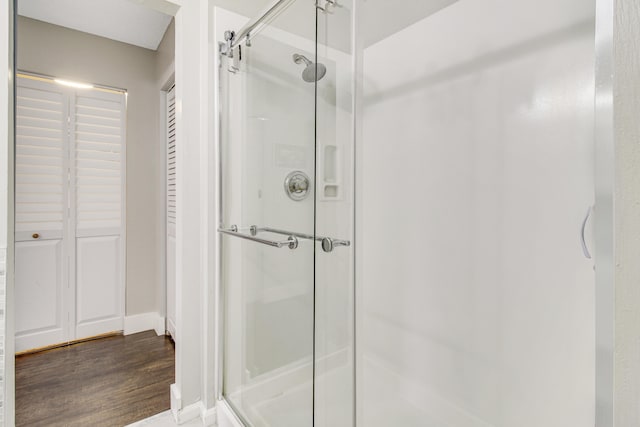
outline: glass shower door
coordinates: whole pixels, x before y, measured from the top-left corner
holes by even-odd
[[[234,40],[232,32],[227,34],[230,49],[222,57],[220,74],[222,127],[221,142],[222,222],[218,231],[222,234],[222,285],[224,296],[224,343],[223,396],[246,425],[255,426],[313,426],[314,360],[314,263],[316,247],[321,247],[315,241],[315,101],[316,9],[312,2],[281,2],[280,8],[247,39]],[[295,35],[284,29],[297,28]]]

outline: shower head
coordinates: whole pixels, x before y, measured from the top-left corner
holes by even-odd
[[[304,56],[300,54],[293,54],[293,61],[297,64],[304,63],[306,67],[303,71],[302,76],[303,80],[310,83],[318,81],[324,77],[326,73],[326,68],[323,64],[319,63],[314,63]]]

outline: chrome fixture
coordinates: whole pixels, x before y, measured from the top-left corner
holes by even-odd
[[[289,198],[295,201],[301,201],[305,199],[309,195],[310,191],[310,179],[304,172],[300,171],[295,171],[290,173],[289,173],[285,179],[284,184],[285,193],[287,194]]]
[[[220,233],[248,240],[263,244],[269,246],[278,248],[287,247],[292,250],[296,249],[298,246],[298,239],[294,236],[289,235],[287,241],[277,241],[259,238],[253,235],[249,235],[238,232],[238,227],[234,225],[227,229],[217,229]]]
[[[325,237],[321,239],[321,246],[324,252],[328,252],[326,253],[332,252],[335,247],[344,246],[350,246],[350,242],[348,241],[334,239],[327,237]]]
[[[298,246],[298,239],[317,241],[321,242],[321,246],[324,252],[330,253],[337,247],[347,247],[351,246],[351,242],[347,240],[343,240],[325,237],[278,229],[267,227],[259,227],[255,225],[240,228],[236,225],[233,225],[228,228],[222,228],[218,229],[219,232],[225,234],[264,244],[270,246],[279,248],[287,246],[291,249],[296,249]],[[256,237],[259,232],[265,232],[287,236],[289,240],[283,241],[276,241],[264,239]],[[240,233],[241,230],[248,230],[250,235]]]
[[[241,29],[237,32],[229,31],[225,33],[226,45],[221,47],[221,53],[231,57],[233,56],[233,49],[244,41],[246,41],[250,47],[250,37],[255,36],[264,25],[271,18],[294,2],[296,0],[274,0],[255,18],[250,21]],[[229,33],[229,37],[227,40],[227,33]]]
[[[330,12],[330,7],[334,7],[338,6],[337,1],[338,0],[316,0],[316,8],[322,11],[328,13]]]
[[[293,54],[293,60],[296,64],[300,64],[304,63],[306,66],[302,73],[302,77],[305,82],[312,83],[318,81],[324,77],[326,73],[326,68],[323,64],[319,63],[314,63],[307,58],[303,55],[295,53],[297,54]]]

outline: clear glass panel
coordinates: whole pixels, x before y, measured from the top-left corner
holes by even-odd
[[[297,247],[291,250],[287,245],[279,248],[229,235],[223,238],[222,260],[225,311],[224,396],[249,426],[311,426],[313,422],[314,281],[315,231],[314,221],[315,195],[313,182],[315,174],[315,82],[308,76],[314,72],[315,44],[316,11],[313,2],[296,2],[283,11],[256,35],[251,38],[250,47],[244,43],[234,51],[234,59],[224,58],[221,74],[222,90],[223,134],[221,139],[223,227],[228,229],[235,224],[242,235],[277,242],[291,241],[290,235],[297,235]],[[279,233],[264,228],[284,231]],[[292,189],[292,198],[286,191]]]
[[[326,75],[317,82],[317,169],[316,190],[317,194],[316,223],[318,236],[353,242],[354,224],[354,193],[353,189],[354,159],[353,74],[352,37],[352,1],[341,0],[338,7],[327,5],[328,13],[320,11],[318,15],[318,62],[326,67]],[[354,274],[353,253],[354,245],[336,247],[331,251],[318,250],[316,257],[316,313],[315,426],[330,427],[341,427],[354,426]]]

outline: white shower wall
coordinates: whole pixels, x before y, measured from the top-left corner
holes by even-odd
[[[363,51],[363,86],[362,139],[358,142],[357,271],[357,419],[360,426],[452,426],[585,427],[594,425],[594,264],[581,253],[580,225],[593,199],[594,3],[575,0],[547,0],[539,1],[461,0],[369,47]],[[410,1],[400,1],[396,7],[411,7]]]

